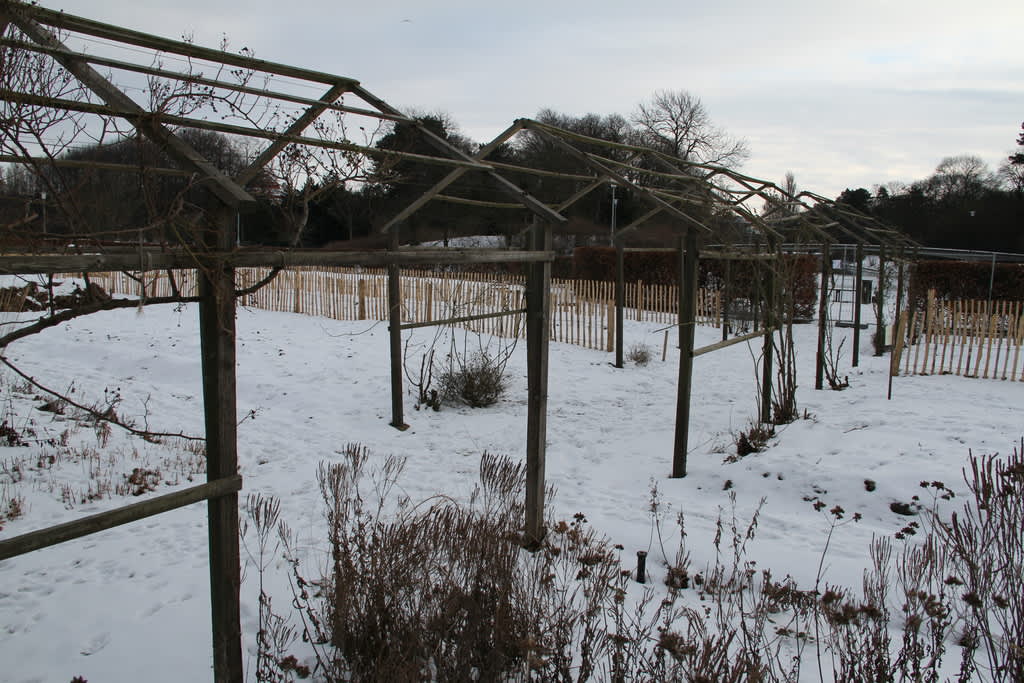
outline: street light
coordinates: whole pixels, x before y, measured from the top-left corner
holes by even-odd
[[[47,233],[47,214],[46,207],[47,193],[44,189],[40,194],[42,205],[42,216],[43,234],[46,235]]]

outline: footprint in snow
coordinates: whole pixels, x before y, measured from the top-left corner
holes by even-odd
[[[90,640],[88,645],[80,651],[82,655],[88,656],[97,653],[106,647],[110,642],[111,638],[109,632],[104,632],[95,636]]]

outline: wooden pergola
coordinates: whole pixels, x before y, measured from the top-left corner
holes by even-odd
[[[45,241],[31,248],[0,246],[0,273],[31,274],[196,268],[199,274],[199,306],[208,482],[105,513],[0,541],[1,560],[204,500],[208,503],[214,670],[217,681],[242,681],[238,496],[243,484],[238,472],[235,357],[236,269],[248,267],[333,266],[387,266],[389,283],[392,426],[404,430],[401,342],[402,329],[399,269],[410,266],[518,263],[526,266],[525,309],[527,325],[528,400],[526,434],[526,507],[523,543],[534,548],[543,540],[550,291],[553,232],[566,224],[566,210],[590,193],[614,183],[648,205],[647,213],[613,232],[617,256],[617,366],[622,367],[624,290],[623,259],[628,236],[658,217],[672,222],[680,268],[680,365],[672,476],[685,476],[693,357],[756,336],[764,339],[762,390],[770,399],[772,333],[780,321],[769,304],[759,331],[701,349],[693,348],[700,241],[713,245],[717,233],[707,218],[720,211],[737,216],[762,242],[756,247],[719,246],[704,253],[715,258],[775,263],[784,240],[816,235],[827,265],[829,241],[839,234],[884,251],[904,247],[900,237],[868,217],[812,194],[790,197],[774,184],[721,167],[681,160],[655,150],[590,138],[528,119],[520,119],[475,154],[469,155],[379,98],[354,79],[266,61],[147,34],[12,0],[0,0],[0,46],[4,55],[27,54],[52,60],[81,84],[84,95],[72,98],[0,87],[0,99],[5,105],[72,113],[104,122],[126,123],[160,147],[177,166],[146,169],[147,173],[191,176],[216,199],[202,217],[210,229],[193,239],[154,247]],[[235,241],[235,217],[257,203],[248,185],[279,155],[292,146],[449,168],[449,173],[381,226],[389,241],[388,249],[351,251],[241,248]],[[482,204],[531,216],[526,249],[428,249],[403,246],[402,224],[430,201]],[[147,108],[100,68],[127,78],[144,77],[178,84],[186,90],[292,108],[296,114],[282,123],[262,125],[202,112],[191,115]],[[432,155],[399,152],[311,134],[320,116],[329,113],[409,125],[437,151]],[[181,129],[204,130],[263,142],[263,147],[241,172],[229,175],[180,136]],[[540,136],[578,164],[572,173],[497,162],[488,157],[518,134]],[[553,200],[532,196],[508,177],[522,174],[573,181],[575,190]],[[461,177],[470,173],[484,176],[497,194],[491,201],[443,194]],[[69,47],[69,37],[97,39],[132,48],[132,59],[91,54]],[[86,163],[33,153],[26,146],[24,153],[0,155],[0,160],[39,168]],[[170,55],[220,66],[217,77],[166,68],[152,55]],[[757,203],[781,200],[800,209],[778,219],[759,214]],[[314,99],[274,85],[282,79],[320,88],[324,94]],[[264,77],[265,86],[219,74],[235,70]],[[107,171],[140,172],[137,166],[95,162]],[[774,299],[774,278],[765,299]]]

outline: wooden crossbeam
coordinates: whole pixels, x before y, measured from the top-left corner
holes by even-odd
[[[479,314],[453,318],[412,323],[405,323],[400,325],[400,330],[414,329],[433,326],[452,325],[480,320],[519,315],[527,313],[527,308],[489,313]]]
[[[692,350],[692,357],[696,357],[737,344],[751,340],[759,337],[763,337],[767,330],[761,329],[722,341]]]
[[[486,172],[497,184],[500,190],[511,196],[528,208],[540,219],[558,224],[563,224],[567,222],[566,218],[495,171],[490,167]],[[440,151],[450,154],[457,159],[469,162],[475,161],[472,157],[420,124],[416,122],[419,131],[426,141]],[[387,113],[400,114],[400,112],[380,98],[374,95],[361,86],[355,86],[353,92],[381,111]],[[517,126],[519,121],[512,125]]]
[[[146,269],[159,270],[194,267],[222,263],[235,268],[255,267],[330,266],[383,266],[394,264],[405,266],[483,263],[524,263],[553,261],[555,256],[553,251],[527,251],[496,249],[422,249],[343,251],[308,250],[203,252],[197,253],[182,250],[170,251],[147,249],[140,255],[137,250],[133,252],[53,255],[17,254],[0,255],[0,274],[40,274],[74,272],[136,271],[142,264]]]
[[[194,172],[186,170],[162,167],[145,166],[142,170],[138,164],[125,164],[50,157],[24,156],[0,154],[0,163],[14,163],[30,165],[49,165],[59,167],[94,169],[136,173],[143,172],[149,174],[181,176],[191,176]]]
[[[236,177],[236,181],[243,186],[247,184],[257,176],[269,162],[290,143],[286,140],[291,137],[300,135],[311,124],[348,89],[348,85],[344,83],[339,83],[332,86],[320,99],[318,104],[309,106],[304,113],[300,116],[283,132],[282,136],[276,139],[253,160],[248,167],[241,171]]]
[[[158,118],[161,123],[248,137],[276,140],[281,139],[289,143],[353,152],[382,158],[395,157],[429,164],[459,167],[481,170],[489,170],[490,166],[466,160],[387,150],[359,145],[349,142],[325,140],[296,135],[290,136],[267,130],[167,114],[160,114]],[[33,104],[44,107],[122,118],[131,121],[152,120],[156,115],[146,113],[127,112],[110,106],[64,99],[43,97],[0,88],[0,100]]]
[[[153,50],[282,76],[332,85],[343,82],[350,86],[359,84],[357,80],[331,74],[291,66],[187,43],[137,31],[34,5],[0,0],[0,5],[48,26]]]
[[[74,57],[93,65],[109,67],[114,69],[207,86],[259,97],[308,106],[315,106],[321,104],[321,100],[259,87],[255,87],[202,76],[198,74],[178,72],[149,65],[140,64],[67,49],[62,50],[7,38],[0,38],[0,46],[4,46],[46,54],[53,55],[60,53]],[[412,120],[404,116],[387,114],[369,109],[349,106],[336,103],[327,105],[327,109],[382,119],[407,122]],[[347,80],[341,78],[341,83],[347,90]]]
[[[395,226],[405,220],[450,185],[461,177],[469,169],[461,168],[452,171],[387,222],[382,228],[381,232],[388,233]],[[481,149],[473,158],[479,161],[518,132],[520,128],[517,124],[513,124]]]
[[[602,164],[551,132],[545,126],[536,126],[533,121],[524,123],[529,129],[538,131],[571,156],[603,175],[607,176],[617,183],[629,188],[664,210],[694,226],[698,227],[707,232],[711,232],[707,226],[663,200],[643,187],[637,185],[624,176]]]
[[[11,538],[0,540],[0,561],[79,538],[199,502],[238,492],[242,484],[241,476],[235,475],[151,498],[112,510],[91,515],[46,528],[22,534]]]
[[[227,206],[238,207],[255,203],[255,199],[240,186],[225,175],[188,144],[160,123],[156,119],[88,64],[77,58],[64,54],[65,47],[52,32],[19,11],[12,13],[12,20],[25,35],[39,44],[62,51],[54,55],[54,59],[105,102],[108,106],[122,114],[133,115],[129,120],[139,131],[165,149],[173,158],[191,168],[210,182],[210,188]]]

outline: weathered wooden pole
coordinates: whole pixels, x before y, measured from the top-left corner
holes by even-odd
[[[776,325],[777,316],[776,305],[776,268],[780,266],[780,261],[770,262],[764,275],[763,312],[763,318],[764,336],[762,346],[761,410],[760,421],[767,424],[771,419],[771,405],[774,349],[773,337]],[[768,248],[771,249],[771,241]]]
[[[733,295],[732,286],[732,260],[725,260],[725,272],[723,296],[722,317],[722,341],[727,340],[731,331],[730,308]]]
[[[877,277],[876,296],[877,300],[876,307],[876,330],[874,340],[874,353],[873,355],[877,357],[883,355],[885,344],[884,309],[885,287],[884,283],[885,279],[885,268],[886,264],[885,253],[885,248],[882,244],[879,248],[878,279]]]
[[[401,303],[400,267],[396,263],[392,263],[387,266],[388,280],[389,337],[392,411],[392,417],[391,426],[403,431],[409,428],[404,421],[402,372]],[[389,249],[398,251],[399,246],[399,230],[396,225],[391,231]]]
[[[538,547],[544,536],[544,509],[546,442],[546,415],[548,392],[548,350],[550,315],[550,289],[551,263],[546,261],[529,263],[526,283],[528,387],[526,465],[526,500],[524,546],[531,548]],[[536,218],[530,232],[530,250],[552,250],[552,228],[550,223],[540,223]]]
[[[202,378],[206,438],[207,480],[211,482],[238,475],[237,443],[234,269],[223,265],[213,264],[199,269],[199,321],[201,340]],[[214,676],[218,683],[241,683],[244,678],[241,647],[240,607],[240,570],[238,493],[229,493],[208,501],[209,546]],[[210,240],[216,248],[229,249],[233,245],[230,213],[223,210],[217,218],[217,237]]]
[[[684,237],[679,240],[680,266],[678,321],[680,329],[680,353],[677,406],[672,473],[673,478],[685,477],[687,472],[688,435],[692,381],[695,317],[698,276],[698,256],[695,230],[689,229]]]
[[[831,267],[831,259],[830,246],[829,242],[823,242],[822,247],[821,277],[818,318],[818,334],[816,358],[815,389],[819,390],[823,389],[826,336],[828,320],[828,301]]]
[[[856,246],[856,251],[855,255],[856,261],[854,303],[854,317],[852,349],[852,367],[858,367],[859,363],[862,296],[863,280],[863,259],[864,255],[863,244],[858,242]]]
[[[896,303],[894,325],[894,334],[900,330],[901,311],[905,280],[905,264],[904,251],[901,247],[898,268]],[[893,365],[891,361],[889,367],[889,371],[887,395],[887,399],[891,401],[892,395]],[[895,349],[901,341],[894,338],[893,343]]]
[[[624,247],[620,238],[615,238],[616,261],[615,306],[615,348],[616,354],[615,367],[621,369],[624,365],[624,317],[625,295],[624,260]]]
[[[906,292],[906,302],[908,309],[908,332],[907,347],[916,343],[915,332],[913,325],[911,323],[914,319],[916,313],[917,301],[917,297],[913,288],[914,284],[913,271],[908,269],[905,288]],[[918,256],[916,247],[913,259]]]

